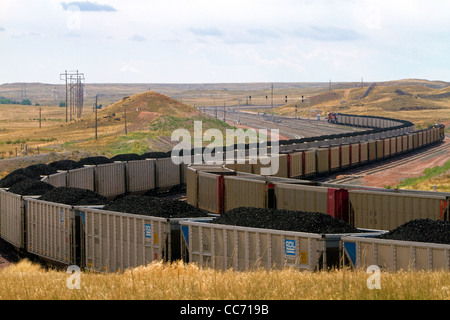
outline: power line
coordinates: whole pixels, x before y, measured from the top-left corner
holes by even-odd
[[[84,102],[84,85],[85,79],[83,73],[79,73],[78,70],[69,72],[66,70],[64,74],[60,74],[60,80],[65,81],[66,91],[66,122],[70,120],[71,122],[72,117],[81,118],[82,114],[82,110]]]

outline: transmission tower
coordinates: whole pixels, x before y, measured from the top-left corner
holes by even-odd
[[[82,111],[84,100],[84,80],[85,82],[84,74],[77,71],[68,71],[66,70],[64,74],[60,74],[60,79],[65,81],[66,95],[66,122],[72,120],[75,116],[78,120],[82,115]]]

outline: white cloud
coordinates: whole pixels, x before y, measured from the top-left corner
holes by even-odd
[[[435,78],[441,64],[443,80],[450,74],[450,67],[445,56],[449,49],[447,44],[450,33],[450,1],[442,0],[281,0],[276,2],[267,0],[226,1],[194,0],[187,1],[177,0],[154,1],[128,0],[67,1],[53,0],[40,1],[24,0],[18,1],[4,0],[0,12],[0,35],[4,46],[11,49],[3,54],[4,61],[9,61],[2,67],[1,82],[36,80],[51,82],[69,65],[78,68],[83,67],[88,81],[105,82],[185,81],[203,82],[207,80],[213,82],[250,80],[254,81],[325,80],[329,78],[353,81],[356,76],[377,77],[382,80],[382,73],[404,75],[416,71],[411,64],[420,65],[425,79],[429,70]],[[39,64],[47,65],[45,72],[39,72],[40,79],[29,71]],[[69,10],[70,5],[77,7],[78,11]],[[18,73],[19,65],[24,72]]]
[[[87,11],[85,12],[91,11],[93,12],[98,11],[102,11],[113,12],[117,11],[115,8],[109,5],[105,4],[99,4],[95,2],[83,1],[85,2],[78,1],[74,1],[76,2],[67,2],[69,3],[62,2],[61,4],[64,10],[72,10]]]

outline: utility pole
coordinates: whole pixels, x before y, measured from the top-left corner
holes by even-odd
[[[68,122],[68,90],[67,75],[67,70],[65,70],[65,74],[66,86],[66,102],[65,100],[66,106],[66,122]]]
[[[125,135],[127,135],[127,123],[126,112],[126,108],[124,105],[124,114],[125,128]]]
[[[273,110],[273,82],[271,85],[271,106],[272,118],[272,122],[274,117]]]
[[[98,131],[97,126],[98,125],[97,118],[97,101],[98,95],[96,95],[95,106],[95,139],[97,142],[97,131],[98,133],[97,129]]]
[[[310,120],[311,111],[310,108],[311,104],[310,106],[310,97],[307,97],[308,103],[308,120]]]
[[[271,86],[271,110],[273,107],[273,83]]]
[[[77,118],[81,118],[84,99],[84,74],[77,71],[76,72],[72,71],[68,73],[66,69],[64,74],[60,74],[60,80],[65,80],[66,90],[66,122],[72,119],[72,115],[76,115]],[[70,113],[70,119],[69,116],[69,111]]]
[[[238,106],[237,113],[238,113],[237,120],[237,124],[240,124],[240,111],[241,101],[239,98],[238,102]]]

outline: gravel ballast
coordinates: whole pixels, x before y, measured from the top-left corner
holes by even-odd
[[[266,209],[247,207],[239,207],[231,210],[211,221],[211,223],[222,224],[246,227],[259,228],[299,232],[323,234],[358,233],[361,231],[343,221],[322,213],[300,212],[286,210]]]

